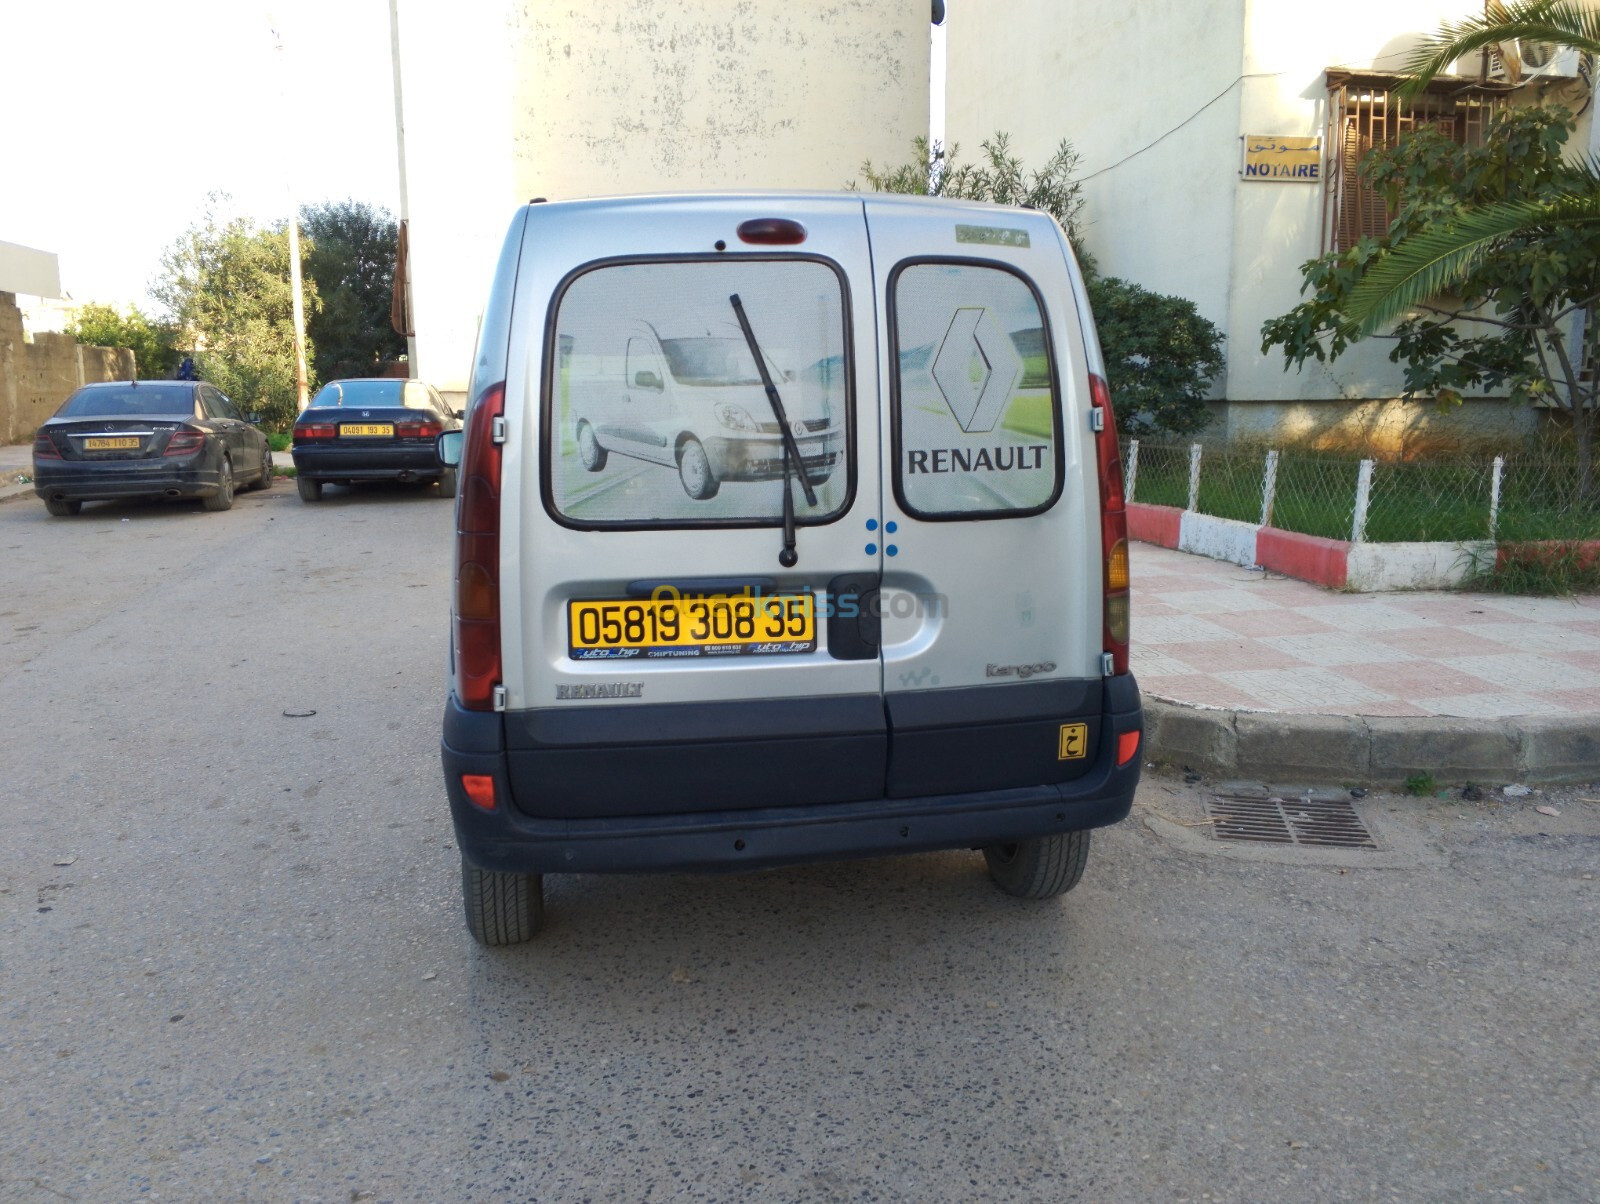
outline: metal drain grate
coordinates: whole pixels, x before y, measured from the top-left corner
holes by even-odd
[[[1241,795],[1215,795],[1208,804],[1208,811],[1214,822],[1212,829],[1216,839],[1301,845],[1377,849],[1377,844],[1348,801],[1304,798],[1261,797]]]

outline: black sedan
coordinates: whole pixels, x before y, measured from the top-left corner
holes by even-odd
[[[413,481],[428,485],[438,484],[441,497],[453,497],[456,489],[456,470],[440,463],[434,444],[440,432],[459,428],[459,415],[449,408],[437,391],[422,381],[390,378],[336,380],[323,386],[294,424],[292,451],[300,496],[309,503],[319,500],[325,483],[349,484],[368,481]]]
[[[34,489],[52,516],[78,515],[84,501],[148,497],[201,498],[207,510],[230,509],[238,482],[259,488],[270,487],[273,469],[271,447],[265,435],[216,387],[205,382],[152,380],[97,383],[78,388],[36,433],[33,449]]]

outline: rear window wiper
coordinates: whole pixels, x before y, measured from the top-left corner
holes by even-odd
[[[798,477],[808,505],[814,508],[818,505],[816,494],[804,469],[797,443],[788,421],[781,399],[768,371],[765,360],[738,294],[732,294],[729,299],[754,360],[766,395],[777,423],[783,444],[783,521],[784,547],[779,556],[779,563],[786,568],[791,568],[797,563],[795,515],[791,483],[791,476],[798,467]]]

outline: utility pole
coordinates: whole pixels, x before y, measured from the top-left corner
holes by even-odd
[[[295,199],[291,175],[285,172],[285,189],[288,200],[288,225],[290,270],[297,390],[297,408],[301,413],[308,408],[308,375],[305,351],[305,338],[302,273],[298,229],[298,206]],[[268,19],[280,65],[279,85],[283,106],[287,110],[289,92],[287,60],[284,54],[283,38],[270,11]]]

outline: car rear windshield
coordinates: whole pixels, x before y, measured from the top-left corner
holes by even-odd
[[[564,286],[552,311],[544,395],[545,485],[547,507],[558,520],[579,527],[774,526],[782,522],[785,489],[791,490],[799,524],[830,522],[848,508],[853,488],[847,294],[837,265],[814,257],[740,258],[735,259],[608,262],[577,273]],[[738,296],[817,502],[807,502],[794,464],[786,486],[783,435],[734,304]]]
[[[891,276],[891,307],[896,354],[894,363],[895,491],[903,510],[925,519],[963,519],[1014,517],[1038,513],[1053,505],[1061,490],[1060,416],[1046,315],[1038,292],[1024,276],[1007,266],[961,261],[924,261],[902,264]]]
[[[321,388],[309,404],[309,408],[368,407],[401,407],[416,409],[430,409],[429,393],[426,385],[419,380],[353,380],[330,382]]]
[[[70,397],[56,413],[56,417],[100,417],[194,415],[194,387],[188,384],[173,386],[158,384],[129,385],[121,387],[96,387],[82,390]]]

